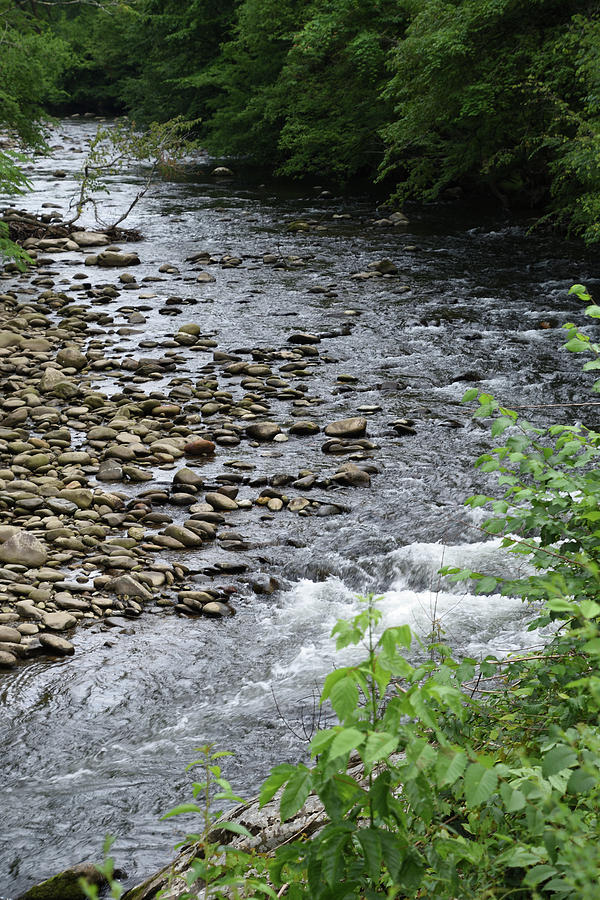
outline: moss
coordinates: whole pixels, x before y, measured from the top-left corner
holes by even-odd
[[[68,869],[33,887],[20,896],[17,900],[85,900],[85,893],[79,885],[79,878],[86,878],[92,884],[102,886],[106,884],[106,880],[93,865],[84,863]]]

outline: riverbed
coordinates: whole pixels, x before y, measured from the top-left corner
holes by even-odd
[[[270,396],[268,420],[281,423],[284,436],[300,413],[320,425],[364,415],[370,444],[349,455],[370,474],[370,486],[326,482],[347,457],[323,453],[324,434],[222,448],[199,468],[207,481],[230,471],[252,472],[239,481],[239,495],[253,505],[227,514],[227,525],[243,536],[233,554],[221,549],[164,552],[165,561],[179,558],[195,573],[235,557],[246,567],[240,575],[202,575],[230,588],[235,615],[225,619],[180,616],[154,607],[118,630],[94,622],[73,634],[74,657],[34,660],[0,676],[0,729],[4,775],[0,851],[0,896],[9,898],[71,864],[100,857],[104,834],[116,836],[113,854],[130,885],[166,862],[187,823],[160,822],[161,814],[190,797],[192,774],[185,771],[199,745],[211,742],[236,754],[223,766],[234,787],[247,798],[254,794],[272,764],[300,759],[320,717],[314,700],[335,656],[330,631],[338,618],[352,615],[367,592],[379,595],[385,624],[408,623],[424,637],[434,629],[460,654],[479,658],[531,646],[530,611],[511,598],[473,595],[468,587],[441,583],[439,566],[453,564],[494,572],[512,565],[478,529],[482,517],[464,508],[463,500],[485,484],[472,464],[491,444],[486,424],[473,422],[460,398],[473,385],[533,418],[560,423],[590,415],[582,408],[535,409],[536,405],[585,401],[589,387],[576,359],[563,350],[562,322],[583,320],[579,302],[567,293],[571,283],[599,284],[591,256],[561,238],[528,234],[528,222],[512,221],[494,209],[474,211],[454,203],[407,210],[408,224],[375,224],[387,215],[367,196],[331,196],[320,187],[255,181],[241,174],[215,179],[210,160],[191,160],[176,180],[160,180],[135,208],[125,224],[140,231],[145,239],[122,247],[139,253],[135,290],[121,290],[117,271],[84,268],[81,252],[58,254],[46,270],[67,291],[74,274],[119,285],[120,294],[101,307],[113,320],[88,338],[114,355],[162,355],[163,343],[187,323],[196,323],[221,352],[246,359],[249,351],[290,351],[298,334],[319,338],[302,374],[286,375],[281,356],[277,375],[300,389],[306,403],[293,410],[288,397]],[[38,212],[49,200],[66,213],[94,122],[72,119],[55,126],[52,153],[30,163],[31,193],[14,201],[18,207]],[[277,476],[289,495],[304,471],[327,483],[304,492],[313,504],[304,516],[255,504],[261,485]],[[212,354],[182,348],[186,361],[151,387],[168,397],[174,378],[197,382],[212,363]],[[145,176],[134,168],[112,185],[102,211],[107,218],[126,207]],[[155,468],[152,484],[118,486],[131,494],[170,483],[179,463]],[[240,264],[202,264],[215,280],[200,282],[192,257],[203,251],[215,261],[234,256]],[[110,396],[120,388],[110,375],[98,371],[97,388]],[[382,275],[369,266],[390,259],[398,273]],[[237,396],[239,383],[219,372],[220,386]],[[181,522],[182,510],[168,505],[164,509]],[[131,321],[131,308],[142,313],[143,323]],[[175,272],[158,273],[166,262]]]

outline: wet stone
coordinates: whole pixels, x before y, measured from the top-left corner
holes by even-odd
[[[0,669],[12,668],[16,666],[18,662],[17,656],[5,650],[0,649]]]
[[[39,635],[39,641],[42,646],[47,652],[59,655],[73,655],[75,651],[74,645],[69,641],[57,635],[51,634],[43,633]]]
[[[329,424],[325,429],[325,433],[328,437],[349,438],[360,437],[366,432],[367,424],[367,420],[363,417],[351,417],[351,418],[335,421]]]

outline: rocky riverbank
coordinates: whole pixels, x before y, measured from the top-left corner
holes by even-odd
[[[242,588],[270,594],[277,584],[268,574],[253,572],[243,552],[251,546],[253,517],[332,516],[349,510],[336,496],[341,488],[366,488],[378,469],[371,459],[378,447],[368,434],[369,419],[381,412],[381,406],[356,404],[354,416],[326,422],[318,412],[324,398],[310,394],[309,378],[332,361],[325,349],[327,338],[341,334],[290,332],[284,347],[223,347],[194,320],[151,340],[144,336],[144,287],[182,275],[177,268],[164,261],[156,263],[156,276],[137,282],[134,268],[151,249],[142,243],[135,252],[113,244],[105,233],[85,231],[64,233],[53,212],[44,216],[48,223],[12,208],[3,216],[16,233],[35,234],[23,241],[35,264],[23,275],[10,263],[0,279],[0,385],[3,397],[0,414],[0,667],[11,668],[38,654],[63,655],[75,652],[71,638],[76,627],[100,620],[118,632],[146,610],[165,615],[225,617],[234,614],[233,597]],[[322,452],[332,458],[326,472],[309,468],[256,477],[251,459],[232,456],[238,447],[257,449],[289,442],[319,442]],[[202,284],[215,279],[210,270],[243,266],[242,258],[198,252],[187,260],[186,280]],[[106,306],[118,300],[125,323],[114,337],[139,333],[138,352],[123,355],[99,336],[116,325]],[[386,260],[363,276],[395,278],[397,270]],[[168,296],[160,313],[181,315],[184,299]],[[339,375],[331,385],[334,392],[353,392],[354,377]],[[298,265],[302,261],[264,254],[264,267]],[[61,268],[61,254],[81,255],[81,272]],[[396,434],[414,434],[410,420],[390,423]],[[196,372],[200,356],[199,378],[188,375],[192,354]],[[214,562],[211,546],[227,553]],[[136,290],[136,303],[127,304],[127,293]]]

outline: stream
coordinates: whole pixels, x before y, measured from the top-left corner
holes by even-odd
[[[39,659],[0,675],[0,735],[3,769],[0,815],[0,899],[11,900],[33,884],[79,861],[100,859],[104,834],[116,836],[113,853],[129,887],[165,863],[194,820],[159,820],[168,809],[190,799],[193,774],[184,770],[206,742],[236,754],[224,763],[225,775],[244,797],[253,796],[272,765],[301,758],[319,717],[315,697],[335,658],[330,628],[359,608],[358,594],[380,595],[384,625],[408,623],[425,637],[436,623],[457,654],[479,657],[531,646],[530,611],[509,597],[473,595],[468,586],[441,584],[437,571],[444,564],[467,565],[493,574],[517,566],[477,529],[482,514],[463,508],[464,499],[487,484],[472,464],[491,444],[488,426],[473,421],[459,400],[469,386],[490,392],[505,405],[561,404],[585,399],[589,386],[580,372],[580,360],[562,350],[564,321],[584,322],[579,301],[567,294],[571,283],[582,282],[592,291],[599,281],[590,254],[556,236],[528,235],[527,226],[496,213],[444,204],[408,211],[409,225],[374,226],[383,214],[368,196],[323,197],[322,189],[270,181],[260,185],[242,175],[215,180],[208,160],[198,159],[175,181],[162,180],[135,208],[125,225],[140,230],[145,240],[130,245],[141,257],[135,274],[142,290],[123,293],[106,307],[115,323],[90,338],[120,355],[136,352],[141,339],[145,356],[161,355],[160,340],[185,322],[197,322],[227,353],[250,347],[285,347],[293,331],[321,335],[319,364],[306,369],[310,397],[319,398],[310,414],[321,424],[365,413],[376,448],[366,455],[373,468],[370,488],[338,488],[325,499],[345,510],[336,516],[260,515],[240,509],[229,521],[251,541],[244,557],[255,574],[277,579],[273,594],[258,594],[236,581],[235,616],[224,620],[187,619],[150,610],[117,635],[95,624],[75,632],[76,656],[52,661]],[[32,159],[27,171],[33,189],[14,204],[37,213],[49,201],[66,210],[94,121],[68,119],[54,127],[51,155]],[[224,459],[252,460],[254,477],[332,469],[319,441],[293,441],[226,449],[202,471],[215,474]],[[242,258],[242,266],[213,269],[215,282],[198,284],[185,259],[203,250]],[[103,207],[107,218],[128,205],[144,174],[134,170],[113,185]],[[51,268],[57,281],[83,269],[81,253],[57,255]],[[523,411],[541,421],[575,421],[589,410],[562,408]],[[401,273],[395,277],[351,278],[382,258],[391,260]],[[196,380],[206,359],[190,351],[183,376]],[[144,312],[144,328],[126,328],[125,303]],[[413,419],[415,435],[398,435],[391,424],[399,419]],[[182,274],[145,283],[167,261]],[[265,253],[292,260],[284,269],[263,264]],[[178,295],[180,311],[164,316],[164,299]],[[116,278],[119,272],[86,270],[92,280]],[[274,398],[270,419],[286,417]],[[288,231],[294,220],[308,222],[308,230]],[[200,567],[194,550],[188,551],[185,565]],[[98,387],[110,393],[110,380],[98,375]]]

